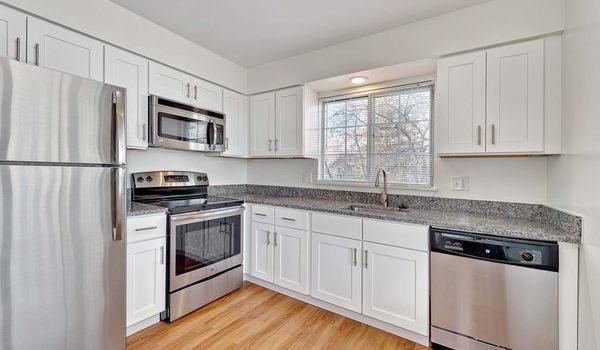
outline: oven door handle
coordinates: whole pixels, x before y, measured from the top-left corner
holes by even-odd
[[[171,215],[171,221],[175,223],[192,220],[195,221],[205,221],[210,219],[236,215],[242,214],[244,210],[244,207],[240,206],[232,209],[219,209],[191,214]]]

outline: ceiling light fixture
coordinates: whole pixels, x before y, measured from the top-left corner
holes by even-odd
[[[362,84],[368,81],[368,78],[364,76],[356,76],[351,78],[348,80],[354,84]]]

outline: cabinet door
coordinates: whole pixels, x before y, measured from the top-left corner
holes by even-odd
[[[252,222],[251,243],[251,267],[251,275],[269,282],[273,282],[273,238],[274,226],[272,225],[255,222]]]
[[[26,27],[27,19],[26,15],[22,13],[0,5],[0,56],[4,56],[12,59],[16,59],[23,62],[26,62]]]
[[[147,141],[148,131],[148,60],[125,51],[110,46],[106,46],[105,51],[105,83],[127,88],[127,109],[126,113],[127,123],[127,144],[128,148],[146,149],[148,145]]]
[[[223,88],[219,86],[193,77],[191,81],[192,86],[191,95],[191,104],[200,108],[219,112],[223,112]]]
[[[131,244],[127,246],[127,281],[126,324],[129,326],[164,311],[165,307],[166,279],[165,258],[166,250],[166,238],[160,238]]]
[[[281,286],[300,293],[309,294],[308,283],[308,231],[277,226],[275,230],[274,239],[274,283]]]
[[[437,129],[438,141],[436,147],[438,153],[478,153],[485,152],[485,116],[486,97],[485,93],[486,83],[486,51],[480,51],[439,59],[437,67],[437,109],[435,114]]]
[[[27,62],[44,67],[87,78],[93,79],[99,81],[103,81],[103,44],[96,40],[35,18],[28,17],[27,22],[27,43],[28,47],[27,54],[28,55]]]
[[[179,71],[154,62],[149,62],[149,90],[150,94],[159,96],[184,103],[190,103],[191,89],[192,91],[191,80],[191,76]]]
[[[312,238],[311,261],[311,296],[341,307],[361,313],[361,241],[332,236],[313,233]]]
[[[275,137],[275,152],[277,156],[302,156],[303,152],[303,87],[296,87],[275,92],[276,97],[275,106],[276,104]]]
[[[271,92],[263,94],[251,96],[250,101],[250,150],[251,156],[257,157],[270,156],[275,156],[274,140],[275,118],[275,93]]]
[[[428,317],[429,313],[428,303],[429,293],[428,286],[429,280],[428,253],[373,243],[364,242],[363,303],[363,314],[380,320],[424,335],[428,335],[429,323]]]
[[[223,112],[226,117],[225,140],[225,150],[224,155],[228,156],[243,157],[247,156],[248,115],[248,98],[245,96],[229,90],[223,90]]]
[[[544,43],[542,39],[504,46],[488,50],[487,61],[487,152],[542,152],[544,137]]]

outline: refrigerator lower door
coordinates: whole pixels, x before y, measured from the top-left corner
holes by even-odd
[[[114,204],[123,199],[118,197],[122,183],[118,175],[125,169],[105,167],[68,167],[0,165],[0,287],[0,349],[125,349],[125,240],[115,240],[114,227],[118,221],[123,229],[124,215]]]

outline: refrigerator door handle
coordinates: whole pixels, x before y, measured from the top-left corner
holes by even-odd
[[[123,91],[117,90],[113,90],[112,95],[112,105],[114,136],[113,145],[114,149],[115,163],[118,165],[122,165],[126,164],[126,136],[125,123],[126,125],[125,117],[125,97]]]
[[[125,175],[126,169],[122,167],[117,167],[113,169],[114,175],[113,184],[114,188],[113,193],[113,206],[112,210],[113,218],[113,241],[119,241],[123,240],[123,233],[125,229],[126,204],[125,189],[126,176]]]

